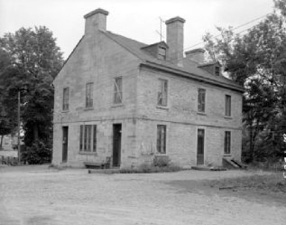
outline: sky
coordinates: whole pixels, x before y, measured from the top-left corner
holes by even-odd
[[[240,32],[256,24],[267,14],[273,11],[273,0],[0,0],[0,37],[9,32],[13,33],[22,27],[46,26],[53,32],[53,36],[57,39],[56,43],[64,54],[64,58],[67,58],[80,39],[84,34],[84,29],[85,21],[83,17],[86,14],[98,8],[106,9],[109,13],[107,20],[107,30],[147,44],[152,44],[160,41],[160,20],[164,21],[176,16],[180,16],[186,20],[184,27],[184,48],[187,50],[202,47],[202,36],[209,32],[215,35],[218,34],[216,27],[237,27],[246,24],[248,24],[234,31]],[[165,41],[165,24],[162,22],[162,33]]]

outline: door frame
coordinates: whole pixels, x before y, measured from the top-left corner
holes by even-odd
[[[199,165],[204,165],[205,163],[205,147],[206,133],[206,129],[204,128],[197,128],[196,133],[196,164]],[[203,135],[204,133],[203,140],[203,154],[199,154],[203,157],[202,158],[203,163],[199,163],[198,156],[199,156],[198,152],[198,148],[199,130],[203,130],[204,131]]]
[[[115,167],[120,167],[121,163],[121,155],[122,137],[122,124],[120,123],[114,123],[112,127],[112,136],[113,134],[112,142],[112,166]],[[119,140],[119,141],[116,139],[118,136],[115,135],[119,135]],[[115,143],[119,144],[119,146],[116,146]],[[120,127],[120,130],[117,129]],[[116,159],[115,157],[116,155]]]
[[[67,126],[62,126],[62,163],[66,163],[68,160],[68,139],[69,127]]]

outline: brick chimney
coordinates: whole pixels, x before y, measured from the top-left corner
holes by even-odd
[[[85,24],[85,35],[88,35],[93,34],[96,30],[100,30],[105,31],[106,29],[106,18],[109,13],[107,11],[99,8],[85,15],[84,17],[86,21]]]
[[[198,49],[195,49],[185,52],[186,58],[190,60],[194,61],[200,64],[203,64],[204,62],[204,58],[205,58],[204,56],[205,50],[201,48],[196,48]]]
[[[168,53],[168,59],[172,62],[182,67],[183,65],[183,61],[184,35],[184,31],[183,26],[185,21],[183,18],[179,17],[175,17],[168,20],[164,23],[167,25],[167,44],[169,48]]]

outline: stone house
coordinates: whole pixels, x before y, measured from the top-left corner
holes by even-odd
[[[57,165],[63,163],[73,166],[83,166],[85,162],[104,162],[108,156],[111,160],[111,166],[123,168],[135,167],[143,163],[151,161],[154,156],[167,155],[172,162],[183,167],[198,165],[222,165],[222,157],[229,157],[240,160],[241,154],[242,124],[242,87],[221,75],[220,65],[216,63],[204,64],[204,50],[200,49],[184,52],[183,43],[184,39],[183,28],[185,20],[179,17],[172,18],[166,21],[167,33],[167,41],[149,45],[118,35],[106,30],[106,20],[109,13],[102,9],[98,9],[85,15],[85,33],[67,60],[53,83],[55,88],[53,148],[53,164]]]

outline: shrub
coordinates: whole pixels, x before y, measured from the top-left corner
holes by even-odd
[[[180,167],[173,164],[171,162],[168,156],[155,156],[153,161],[152,164],[148,163],[144,163],[142,164],[137,168],[133,168],[127,169],[129,168],[122,169],[121,168],[120,173],[150,173],[169,172],[176,172],[182,170]]]
[[[36,141],[30,147],[26,147],[22,150],[21,154],[22,158],[22,161],[27,162],[29,163],[27,164],[39,164],[48,163],[51,161],[52,153],[52,149],[47,146],[46,146],[44,142],[40,141]]]
[[[159,155],[161,156],[157,155],[159,156],[154,156],[153,162],[153,166],[158,167],[166,167],[170,165],[170,161],[169,157],[164,155]]]

